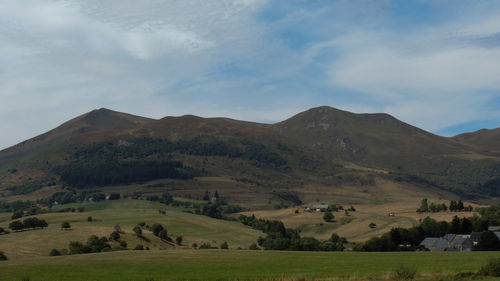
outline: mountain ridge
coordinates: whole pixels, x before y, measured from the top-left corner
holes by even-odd
[[[170,159],[181,162],[197,171],[217,176],[236,178],[248,178],[252,182],[261,181],[270,186],[277,185],[289,178],[291,184],[298,184],[306,180],[323,184],[343,184],[345,177],[331,175],[347,173],[351,179],[365,177],[360,173],[344,167],[365,167],[370,169],[388,171],[395,178],[409,178],[417,183],[431,185],[463,194],[475,193],[481,186],[498,177],[500,169],[500,157],[495,154],[495,141],[498,129],[486,132],[480,131],[449,138],[436,135],[401,121],[386,113],[357,114],[327,106],[321,106],[301,112],[285,120],[272,124],[265,124],[220,117],[206,118],[190,115],[152,119],[102,108],[94,110],[70,120],[52,130],[4,150],[0,151],[0,189],[4,186],[13,190],[30,182],[55,182],[64,185],[56,171],[60,167],[85,161],[98,161],[100,153],[119,163],[125,162],[166,161]],[[122,153],[124,158],[115,159],[115,153]],[[238,162],[239,168],[234,166],[234,161]],[[16,174],[8,171],[23,171]],[[476,139],[486,140],[479,143]]]

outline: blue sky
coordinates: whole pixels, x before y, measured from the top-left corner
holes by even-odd
[[[85,0],[0,0],[0,99],[0,130],[7,133],[0,138],[0,149],[42,133],[77,115],[102,107],[155,118],[191,114],[207,117],[220,116],[269,123],[280,121],[314,106],[327,105],[359,113],[386,112],[406,122],[435,133],[448,136],[479,129],[500,127],[500,1],[401,1],[251,0],[165,0],[121,1]]]

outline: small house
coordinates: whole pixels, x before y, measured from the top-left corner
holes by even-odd
[[[327,204],[320,204],[316,205],[313,205],[305,209],[308,211],[316,211],[318,212],[323,210],[327,210],[329,207],[329,205]]]

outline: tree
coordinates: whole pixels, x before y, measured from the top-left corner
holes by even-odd
[[[24,211],[20,210],[16,211],[15,211],[11,217],[12,220],[20,218],[24,216]]]
[[[144,250],[144,248],[142,244],[137,244],[135,248],[133,249],[136,250]]]
[[[376,228],[376,224],[372,222],[369,224],[370,229],[371,228]]]
[[[109,199],[107,200],[116,200],[120,199],[121,196],[120,193],[112,193],[109,195]]]
[[[168,239],[167,232],[165,229],[163,229],[158,233],[158,237],[161,239],[166,240]]]
[[[220,249],[228,249],[229,247],[228,248],[228,244],[225,240],[220,246]]]
[[[3,261],[8,260],[7,256],[3,253],[5,252],[0,251],[0,261]]]
[[[421,203],[419,209],[416,211],[420,213],[423,212],[428,212],[429,209],[428,204],[428,200],[429,199],[425,198],[421,200]]]
[[[77,254],[88,253],[89,251],[83,244],[82,242],[77,241],[73,241],[69,243],[69,253],[72,254]]]
[[[477,246],[477,250],[482,251],[493,251],[500,250],[500,241],[493,231],[486,231],[481,234],[478,245]]]
[[[176,244],[178,245],[182,245],[183,237],[182,236],[178,236],[177,238],[176,236]]]
[[[249,247],[249,250],[259,250],[258,245],[257,247],[256,243],[252,243]]]
[[[217,190],[216,189],[214,196],[216,199],[219,199],[219,195]]]
[[[209,193],[207,189],[204,194],[203,199],[205,201],[209,201],[210,199]]]
[[[66,230],[71,228],[71,226],[69,222],[63,222],[61,225],[61,229]]]
[[[120,241],[120,247],[124,249],[128,248],[127,247],[127,245],[126,241]]]
[[[110,234],[109,239],[110,240],[119,241],[120,239],[120,233],[118,231],[114,231]]]
[[[22,230],[24,227],[23,223],[21,221],[17,220],[18,221],[14,221],[9,224],[9,228],[14,231]]]
[[[133,230],[138,237],[141,237],[142,235],[142,230],[140,226],[135,226],[133,229]]]
[[[88,222],[92,222],[93,220],[92,216],[89,216],[87,219]]]
[[[52,249],[49,254],[51,256],[61,256],[61,255],[60,251],[56,249]]]
[[[159,233],[163,230],[164,230],[163,226],[161,224],[155,223],[151,226],[151,230],[155,236],[159,236]]]
[[[323,216],[323,220],[326,222],[332,222],[334,218],[334,217],[331,211],[325,211]]]
[[[118,224],[117,223],[114,227],[115,231],[121,233],[122,231],[121,226]]]

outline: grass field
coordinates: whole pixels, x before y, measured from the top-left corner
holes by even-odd
[[[194,243],[198,244],[205,242],[217,246],[227,240],[230,248],[246,247],[255,242],[262,233],[240,223],[214,219],[207,217],[184,212],[181,208],[171,207],[160,203],[141,200],[122,199],[122,200],[83,204],[71,204],[59,206],[63,208],[85,206],[85,212],[53,213],[39,215],[35,216],[48,222],[49,227],[42,230],[36,230],[20,232],[14,232],[7,235],[0,235],[0,250],[5,252],[9,259],[20,259],[48,255],[51,249],[67,248],[70,241],[80,241],[85,242],[90,235],[107,236],[114,230],[114,226],[118,224],[124,232],[123,238],[128,244],[130,248],[134,248],[138,243],[153,249],[167,249],[173,246],[160,240],[148,231],[144,230],[144,235],[150,242],[138,238],[132,231],[133,227],[142,221],[148,224],[159,223],[166,227],[169,236],[175,239],[178,235],[183,237],[183,247],[189,247]],[[60,230],[60,224],[65,221],[71,222],[72,229],[68,231]],[[4,217],[0,222],[0,226],[7,228],[11,218]],[[166,211],[166,215],[157,214],[160,209]],[[88,216],[92,216],[94,220],[90,224],[87,220]]]
[[[453,273],[475,271],[488,259],[500,255],[492,252],[444,253],[415,252],[407,253],[369,253],[343,252],[291,252],[232,250],[199,250],[178,249],[159,251],[128,251],[56,257],[41,257],[19,261],[0,262],[0,280],[21,280],[27,276],[32,280],[160,280],[262,280],[274,278],[294,278],[303,277],[307,279],[363,277],[378,277],[390,274],[397,265],[403,264],[415,267],[420,275]]]

